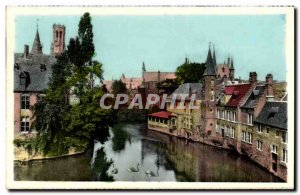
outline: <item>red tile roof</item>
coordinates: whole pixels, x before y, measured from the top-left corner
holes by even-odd
[[[251,87],[251,84],[241,84],[237,85],[225,87],[225,92],[228,87],[227,92],[231,92],[232,96],[226,105],[227,106],[232,107],[236,107],[238,106],[240,102],[247,93]],[[231,88],[234,87],[234,89]]]
[[[152,116],[155,117],[168,119],[169,118],[172,116],[172,113],[165,111],[159,111],[161,112],[151,113],[153,114],[148,114],[148,116]]]
[[[224,93],[227,95],[232,95],[235,88],[235,86],[227,86],[226,88],[225,86]]]

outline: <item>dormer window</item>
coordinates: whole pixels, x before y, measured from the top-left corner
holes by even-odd
[[[268,120],[270,118],[274,118],[276,113],[278,113],[279,107],[272,107],[268,116]]]
[[[30,76],[29,72],[23,71],[22,73],[21,71],[19,78],[20,76],[20,85],[26,86],[27,87],[30,83]]]
[[[14,69],[17,70],[21,69],[20,68],[18,63],[15,63],[14,65]]]
[[[46,65],[45,64],[41,64],[40,67],[41,72],[43,72],[47,70],[46,67]]]

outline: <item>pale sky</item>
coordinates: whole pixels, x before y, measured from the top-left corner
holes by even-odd
[[[177,66],[183,63],[186,56],[193,62],[205,62],[207,54],[209,42],[215,43],[217,63],[222,63],[230,55],[234,57],[235,76],[244,79],[248,79],[250,70],[258,72],[258,80],[264,80],[267,73],[272,73],[275,80],[286,80],[285,43],[285,15],[249,15],[239,16],[221,15],[217,16],[209,15],[175,16],[92,16],[92,20],[94,35],[94,42],[96,50],[96,59],[103,63],[104,67],[104,78],[108,80],[121,78],[120,77],[123,72],[126,77],[141,77],[142,62],[145,62],[147,71],[175,71]],[[70,37],[75,37],[77,33],[80,16],[18,16],[15,18],[16,38],[15,52],[23,52],[24,44],[28,44],[31,49],[36,31],[37,17],[39,20],[39,31],[44,53],[49,54],[52,40],[52,24],[57,23],[62,24],[66,26],[66,44],[68,44]]]

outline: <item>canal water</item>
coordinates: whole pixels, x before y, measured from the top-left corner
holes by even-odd
[[[15,180],[38,181],[163,181],[194,182],[281,182],[281,180],[269,173],[253,162],[232,152],[174,137],[146,129],[145,124],[117,124],[110,131],[110,137],[108,141],[103,144],[96,141],[92,152],[88,152],[84,154],[51,160],[36,161],[30,162],[26,165],[20,165],[15,162],[14,171]]]

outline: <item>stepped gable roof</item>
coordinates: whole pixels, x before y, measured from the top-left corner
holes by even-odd
[[[226,90],[226,88],[230,87],[231,88],[226,91],[229,93],[232,95],[230,99],[227,103],[226,106],[233,107],[237,107],[240,103],[240,102],[244,97],[251,87],[251,84],[238,84],[236,85],[230,85],[225,87],[225,92]],[[232,87],[233,87],[235,88],[232,89]]]
[[[242,107],[243,108],[254,108],[254,107],[256,103],[259,99],[261,95],[262,95],[264,91],[264,86],[262,85],[258,85],[260,86],[256,86],[256,87],[252,92],[250,96],[248,98],[246,102]]]
[[[266,102],[266,103],[258,116],[254,120],[254,122],[263,124],[279,128],[287,131],[287,103],[285,102]]]
[[[17,92],[40,92],[47,88],[50,76],[51,76],[52,72],[52,65],[56,62],[56,58],[54,56],[48,55],[36,55],[28,54],[30,55],[26,58],[25,58],[23,53],[15,53],[14,56],[14,63],[15,61],[14,70],[14,91]],[[20,76],[25,74],[23,73],[26,73],[25,77],[29,77],[30,82],[27,83],[27,85],[22,85],[20,81]],[[41,70],[41,66],[43,66],[43,70]]]
[[[145,82],[149,82],[153,81],[155,82],[162,81],[168,79],[175,79],[176,77],[175,72],[143,72],[143,77]],[[160,78],[158,81],[158,74],[160,74]]]
[[[171,112],[163,111],[161,111],[159,112],[153,113],[151,114],[146,115],[149,116],[160,118],[168,119],[172,117],[172,113]]]
[[[181,95],[179,94],[196,94],[196,100],[198,100],[202,99],[202,84],[200,83],[185,83],[181,85],[168,97],[168,99],[172,99],[173,96],[176,95],[176,99],[179,100],[181,99]],[[187,97],[186,99],[188,99]]]

